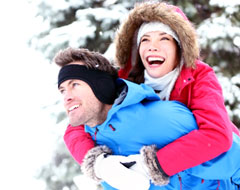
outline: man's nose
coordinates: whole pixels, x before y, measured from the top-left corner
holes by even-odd
[[[73,98],[73,95],[71,91],[66,90],[64,94],[64,102],[66,103],[70,102]]]

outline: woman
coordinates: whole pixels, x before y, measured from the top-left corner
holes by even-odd
[[[161,167],[166,174],[171,176],[179,172],[212,159],[221,154],[229,149],[232,143],[232,132],[239,134],[238,130],[230,120],[224,105],[224,101],[221,88],[213,71],[209,66],[198,60],[199,55],[199,51],[197,43],[197,38],[195,30],[184,14],[179,8],[163,3],[150,3],[146,2],[138,5],[131,11],[126,21],[122,23],[116,38],[116,56],[117,62],[122,69],[119,72],[119,76],[123,78],[127,78],[134,82],[139,83],[143,82],[153,87],[159,95],[161,99],[170,100],[176,100],[185,104],[193,113],[197,121],[199,129],[194,131],[166,146],[157,152],[157,157]]]
[[[137,83],[143,82],[153,87],[163,100],[176,100],[185,104],[193,113],[197,121],[199,129],[195,130],[160,149],[155,152],[155,149],[149,150],[156,154],[158,165],[161,169],[163,176],[172,176],[184,170],[195,166],[212,159],[227,151],[232,146],[232,132],[239,134],[237,129],[231,122],[225,108],[221,88],[212,69],[208,66],[199,60],[199,52],[195,30],[184,14],[179,8],[162,3],[150,2],[144,2],[136,5],[134,9],[129,14],[126,21],[122,23],[115,40],[116,44],[116,60],[120,67],[119,76],[123,78],[127,78]],[[73,127],[69,126],[64,137],[66,144],[74,158],[80,163],[89,150],[94,147],[94,143],[89,135],[84,132],[83,126]]]

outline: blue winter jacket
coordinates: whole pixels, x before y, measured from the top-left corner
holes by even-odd
[[[116,100],[109,112],[107,118],[103,124],[93,127],[85,126],[86,132],[90,133],[93,139],[99,145],[106,145],[112,149],[114,155],[125,155],[138,154],[142,146],[155,144],[159,149],[193,130],[197,129],[197,125],[194,117],[190,110],[184,105],[176,101],[161,101],[159,98],[151,88],[143,84],[139,85],[125,80],[119,79],[117,83],[127,85],[127,93],[123,100],[119,102],[120,98]],[[240,161],[239,157],[240,153],[240,138],[234,134],[233,145],[229,151],[212,160],[174,175],[170,177],[170,183],[165,186],[156,186],[151,184],[150,190],[174,190],[178,189],[187,190],[213,190],[217,189],[222,190],[237,190],[240,183]],[[101,184],[105,190],[116,190],[105,182]]]

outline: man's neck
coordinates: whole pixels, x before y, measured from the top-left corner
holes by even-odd
[[[90,127],[94,127],[98,125],[100,125],[105,122],[105,121],[107,118],[107,116],[109,111],[112,107],[112,105],[106,104],[105,104],[102,110],[98,116],[94,118],[97,118],[86,123],[86,125],[88,125]]]

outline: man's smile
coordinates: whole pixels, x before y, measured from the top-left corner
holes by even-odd
[[[68,110],[68,112],[70,112],[78,108],[80,106],[78,105],[75,105],[71,106]]]

